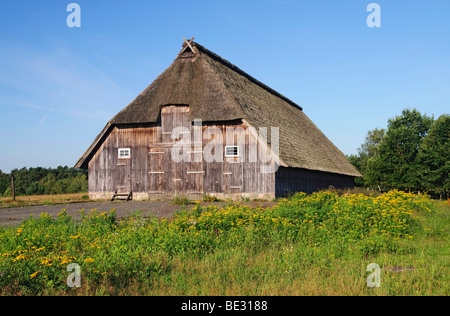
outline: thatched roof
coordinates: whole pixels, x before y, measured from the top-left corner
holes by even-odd
[[[186,46],[170,67],[166,70],[132,102],[109,122],[108,126],[125,124],[156,123],[159,119],[161,107],[167,105],[190,105],[190,120],[201,119],[206,122],[227,121],[243,119],[258,130],[259,127],[267,127],[269,131],[271,126],[280,128],[280,149],[279,158],[289,167],[301,168],[341,174],[352,176],[362,176],[350,163],[344,155],[314,124],[304,113],[300,106],[252,77],[237,67],[197,43],[191,42],[192,50]],[[86,154],[81,158],[76,167],[85,166],[88,152],[93,150],[97,146],[93,144]]]

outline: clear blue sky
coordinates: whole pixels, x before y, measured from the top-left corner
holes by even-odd
[[[416,108],[423,113],[437,117],[450,111],[450,0],[391,0],[387,1],[351,0],[305,0],[149,1],[83,0],[75,1],[53,0],[1,0],[0,8],[0,169],[4,172],[23,167],[74,165],[109,120],[129,103],[172,63],[181,48],[182,38],[195,36],[198,42],[299,104],[318,127],[346,154],[356,153],[368,130],[385,127],[389,118],[399,115],[404,108]],[[69,28],[66,23],[67,16],[66,7],[71,1],[81,5],[81,28]],[[371,1],[381,5],[381,28],[369,28],[366,23],[367,16],[366,7]]]

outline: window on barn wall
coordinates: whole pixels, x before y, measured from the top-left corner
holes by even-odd
[[[239,146],[226,146],[225,149],[225,157],[239,157]]]
[[[131,149],[129,148],[120,148],[118,151],[118,158],[121,159],[130,159],[131,157]]]

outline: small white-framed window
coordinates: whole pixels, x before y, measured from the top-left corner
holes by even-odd
[[[118,151],[118,158],[121,159],[130,159],[131,157],[131,149],[129,148],[119,148]]]
[[[239,157],[239,146],[226,146],[225,149],[225,157],[229,158],[234,157]]]

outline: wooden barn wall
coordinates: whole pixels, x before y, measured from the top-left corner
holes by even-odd
[[[275,176],[275,180],[276,196],[279,197],[284,196],[289,193],[302,192],[310,193],[324,189],[328,189],[331,185],[335,188],[354,188],[355,184],[354,177],[330,173],[294,168],[288,168],[280,167]]]
[[[213,125],[203,126],[203,148],[209,152],[208,146],[214,146],[218,143],[222,143],[222,148],[223,152],[218,155],[223,157],[223,162],[203,162],[203,167],[205,174],[203,185],[205,192],[232,194],[247,193],[256,195],[259,194],[274,194],[275,186],[275,178],[274,173],[261,173],[261,166],[267,164],[274,165],[274,160],[265,157],[270,155],[263,146],[259,143],[257,138],[249,132],[244,124],[234,125],[223,125]],[[229,158],[225,157],[225,146],[239,146],[240,158]],[[220,129],[223,139],[214,138],[214,129]],[[270,163],[261,162],[260,154],[266,160],[270,160]],[[256,147],[256,151],[252,150]]]
[[[161,124],[152,126],[115,126],[89,162],[89,191],[96,193],[126,192],[133,191],[133,195],[140,194],[140,198],[162,197],[160,195],[196,195],[205,193],[233,195],[248,194],[255,196],[263,194],[275,195],[275,173],[261,173],[260,152],[265,160],[269,154],[254,135],[248,132],[246,125],[241,122],[230,124],[204,124],[198,127],[188,121],[189,108],[185,106],[168,106],[161,109]],[[173,140],[171,136],[173,128],[183,126],[190,134],[192,141],[188,151],[191,162],[174,162],[171,156],[173,145],[181,139]],[[225,158],[225,145],[231,145],[239,146],[240,158]],[[222,158],[223,162],[206,162],[202,154],[204,150]],[[131,148],[131,159],[118,159],[118,148]],[[252,157],[259,162],[249,162],[251,148],[258,148],[258,154]],[[217,143],[223,152],[216,153],[213,149]],[[224,137],[217,137],[220,133]],[[273,159],[269,162],[273,164]]]
[[[136,192],[145,191],[148,186],[148,173],[147,166],[149,143],[154,138],[154,127],[114,127],[111,132],[102,145],[90,161],[89,166],[89,192],[114,192],[117,190],[123,192],[132,190]],[[131,159],[118,159],[118,148],[131,148]]]

